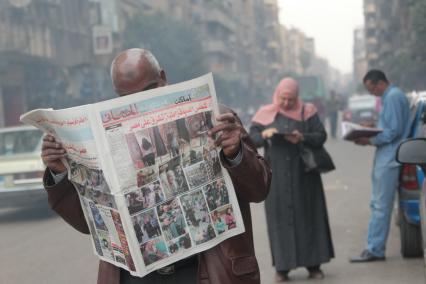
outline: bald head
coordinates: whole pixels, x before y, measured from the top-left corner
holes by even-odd
[[[114,88],[118,95],[121,96],[139,92],[150,89],[163,86],[167,84],[165,73],[160,67],[158,62],[149,50],[135,48],[133,49],[129,49],[122,52],[116,56],[111,65],[111,77]]]

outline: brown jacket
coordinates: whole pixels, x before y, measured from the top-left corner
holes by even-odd
[[[262,202],[267,196],[271,179],[271,170],[263,158],[257,153],[256,149],[246,133],[242,138],[242,151],[243,157],[241,163],[234,167],[229,167],[222,157],[222,163],[229,173],[231,177],[238,199],[246,230],[245,233],[230,238],[210,249],[199,254],[198,284],[253,284],[260,283],[260,277],[258,264],[254,252],[251,218],[249,202]],[[48,193],[48,200],[51,207],[69,224],[82,233],[89,234],[89,230],[84,217],[77,192],[67,178],[55,185],[49,172],[46,170],[44,178],[45,187]],[[120,284],[120,268],[100,260],[98,275],[98,284]]]

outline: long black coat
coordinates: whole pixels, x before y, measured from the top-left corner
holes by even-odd
[[[273,262],[277,271],[287,271],[299,267],[315,266],[329,261],[334,255],[322,182],[320,174],[304,172],[299,152],[299,146],[289,142],[281,136],[273,136],[272,139],[264,140],[261,135],[262,130],[272,127],[276,127],[280,133],[287,133],[296,129],[305,135],[303,143],[312,147],[320,147],[325,143],[327,135],[319,118],[316,114],[303,123],[286,117],[278,113],[274,122],[266,126],[255,124],[250,128],[250,135],[257,147],[265,147],[265,157],[270,163],[273,173],[271,189],[265,203],[268,231],[271,247]]]

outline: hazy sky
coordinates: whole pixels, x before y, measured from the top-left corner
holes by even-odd
[[[315,38],[315,45],[317,54],[328,59],[332,66],[344,72],[352,72],[352,60],[353,32],[354,28],[363,25],[363,0],[278,0],[280,8],[280,22],[289,27],[295,27],[305,32],[307,36]]]

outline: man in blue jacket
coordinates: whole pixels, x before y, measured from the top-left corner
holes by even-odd
[[[365,262],[385,260],[385,253],[386,243],[389,231],[395,194],[397,190],[399,182],[400,165],[396,161],[396,153],[398,145],[408,136],[410,128],[409,109],[409,103],[405,94],[398,88],[390,83],[383,72],[379,70],[370,70],[364,77],[363,82],[366,88],[371,94],[382,98],[382,109],[379,118],[378,127],[384,131],[372,138],[360,138],[354,142],[359,145],[371,145],[376,146],[372,175],[372,186],[371,215],[368,229],[367,242],[367,248],[358,256],[350,258],[350,262]]]

